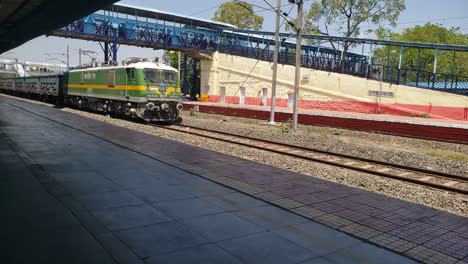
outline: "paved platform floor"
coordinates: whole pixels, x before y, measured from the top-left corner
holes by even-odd
[[[36,105],[0,96],[0,208],[4,217],[0,218],[1,256],[5,263],[313,263],[417,263],[394,251],[427,263],[466,263],[468,259],[468,219],[452,215],[428,208],[299,174],[106,124],[44,106]],[[34,111],[38,116],[26,111]]]

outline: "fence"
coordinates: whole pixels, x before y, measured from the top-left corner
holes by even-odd
[[[382,69],[382,80],[388,83],[412,86],[420,88],[429,89],[464,95],[468,95],[468,76],[458,76],[450,74],[439,73],[435,73],[419,70],[404,68],[398,69],[398,67],[375,64],[369,64],[367,60],[352,58],[347,58],[343,60],[336,56],[327,56],[308,54],[302,56],[302,67],[331,72],[341,73],[369,79],[380,80],[380,74],[372,74],[372,71],[377,68]],[[260,48],[248,47],[243,47],[235,45],[222,45],[218,47],[218,51],[222,53],[256,59],[273,62],[273,51]],[[278,64],[295,65],[295,53],[287,53],[280,51],[278,57]]]

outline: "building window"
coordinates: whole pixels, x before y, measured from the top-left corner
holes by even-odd
[[[268,92],[268,88],[262,88],[262,93],[261,104],[265,106],[267,105]]]
[[[295,95],[294,93],[288,93],[288,98],[287,107],[293,107],[294,103]]]
[[[240,90],[240,98],[239,103],[240,105],[244,105],[245,103],[246,92],[246,88],[245,87],[241,87]]]
[[[221,88],[220,86],[220,101],[221,103],[225,103],[225,99],[226,87],[222,86]]]

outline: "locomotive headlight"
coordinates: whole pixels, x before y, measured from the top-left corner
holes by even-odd
[[[164,110],[168,110],[169,109],[169,105],[166,103],[162,103],[161,105],[161,109]]]
[[[182,110],[183,109],[183,105],[180,103],[178,103],[176,107],[177,107],[178,110]]]
[[[154,103],[151,102],[146,105],[147,109],[152,110],[156,107],[155,106]]]

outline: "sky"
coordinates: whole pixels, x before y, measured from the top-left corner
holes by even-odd
[[[406,10],[400,14],[398,25],[393,30],[400,32],[406,28],[424,24],[428,22],[441,24],[447,28],[454,27],[460,27],[463,33],[468,34],[468,0],[406,0]],[[55,37],[49,37],[41,36],[26,43],[19,47],[4,53],[0,55],[0,58],[12,59],[17,58],[22,61],[42,62],[64,64],[66,60],[66,55],[67,45],[69,46],[70,54],[70,65],[78,65],[78,49],[93,50],[99,53],[98,60],[103,60],[104,55],[98,43],[90,41],[68,39]],[[211,19],[219,6],[228,0],[173,0],[169,1],[155,0],[125,0],[120,2],[122,3],[151,8],[204,19]],[[162,52],[150,49],[126,46],[122,45],[119,50],[118,55],[119,62],[128,57],[150,57],[161,56]],[[255,7],[254,10],[257,14],[264,16],[263,30],[268,31],[274,31],[275,15],[272,11]],[[268,8],[267,2],[274,6],[277,2],[274,0],[244,0],[254,5],[261,7]],[[290,7],[287,0],[282,0],[283,11],[289,12]],[[304,8],[308,9],[311,3],[318,0],[305,0]],[[366,24],[362,26],[362,30],[375,28],[374,26]],[[294,18],[296,15],[294,7],[289,17]],[[371,35],[361,35],[361,37],[373,38],[375,36]],[[82,59],[84,63],[90,60],[84,56]]]

